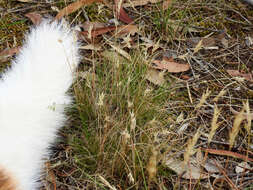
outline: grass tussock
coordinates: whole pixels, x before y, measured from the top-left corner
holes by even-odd
[[[133,1],[121,1],[119,2],[132,4],[124,8],[127,14],[134,20],[131,24],[135,25],[137,32],[121,37],[117,33],[111,32],[91,38],[91,34],[83,39],[81,51],[83,58],[76,75],[76,81],[73,85],[72,92],[75,100],[72,107],[67,110],[68,123],[59,133],[61,137],[53,149],[53,154],[47,166],[48,174],[42,189],[108,189],[112,190],[133,189],[252,189],[253,166],[252,161],[253,156],[252,125],[253,96],[252,83],[252,43],[252,34],[253,12],[249,5],[239,1],[222,0],[218,1],[199,0],[193,1],[188,0],[172,1],[167,6],[164,0],[133,7]],[[34,11],[55,16],[57,12],[72,2],[68,1],[37,1],[25,3],[3,0],[0,4],[0,50],[21,45],[23,33],[31,23],[24,15]],[[65,17],[74,25],[86,22],[102,22],[107,25],[126,24],[115,18],[112,6],[115,1],[106,1],[105,4],[90,4]],[[163,68],[154,69],[154,61],[158,62],[162,60],[172,60],[177,63],[189,64],[190,70],[183,72],[170,72]],[[1,70],[11,64],[9,60],[0,64]],[[93,45],[90,50],[86,45]],[[241,164],[248,166],[242,169]]]

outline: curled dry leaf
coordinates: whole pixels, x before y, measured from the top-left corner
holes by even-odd
[[[4,50],[1,52],[0,53],[0,61],[3,62],[7,61],[9,57],[13,56],[13,55],[18,53],[20,49],[20,47],[15,47],[13,48]]]
[[[28,13],[24,15],[29,18],[32,22],[34,25],[39,25],[40,24],[42,20],[42,16],[38,13],[34,12],[30,12],[32,13]]]
[[[182,64],[175,62],[173,58],[170,58],[170,59],[164,56],[162,60],[155,60],[151,63],[154,63],[156,66],[153,67],[157,69],[165,70],[171,73],[177,73],[187,71],[191,68],[190,67],[188,64]]]
[[[74,2],[68,5],[68,6],[64,8],[59,12],[55,18],[56,19],[58,20],[62,18],[63,16],[68,15],[74,12],[83,6],[86,5],[90,4],[94,2],[103,2],[103,0],[80,0],[75,2]]]
[[[228,74],[234,77],[241,77],[249,81],[253,81],[253,78],[251,73],[242,73],[237,70],[227,70]]]

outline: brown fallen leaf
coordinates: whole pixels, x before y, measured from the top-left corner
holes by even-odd
[[[34,25],[39,25],[40,24],[42,20],[42,16],[38,13],[34,12],[30,12],[32,13],[28,13],[24,15],[29,18],[32,22]]]
[[[92,30],[80,32],[80,34],[84,35],[85,36],[89,36],[90,38],[94,38],[98,36],[106,33],[112,31],[113,31],[117,28],[114,26],[107,26],[109,27],[99,28],[95,30]]]
[[[249,81],[253,81],[253,78],[251,73],[242,73],[237,70],[225,70],[229,73],[228,74],[234,77],[241,77]]]
[[[127,24],[129,25],[125,25],[117,27],[116,31],[115,32],[115,37],[117,37],[121,38],[129,34],[132,35],[133,35],[138,32],[138,27],[135,25]]]
[[[187,167],[184,166],[184,161],[173,159],[175,158],[171,158],[167,160],[166,159],[165,164],[166,166],[175,172],[179,175],[182,175],[182,178],[187,179],[196,179],[194,180],[204,179],[208,178],[208,174],[204,172],[202,168],[199,166],[193,163],[192,159],[187,165]]]
[[[94,30],[107,27],[106,24],[107,23],[95,22],[91,22],[87,21],[81,26],[84,31],[89,31],[90,29],[91,27],[93,31]]]
[[[177,73],[186,71],[190,69],[190,66],[187,64],[180,64],[176,62],[175,62],[173,58],[170,58],[170,59],[164,56],[162,60],[155,60],[151,63],[154,63],[156,66],[153,67],[157,69],[165,70],[171,73]]]
[[[83,6],[86,5],[96,2],[103,2],[103,0],[81,0],[74,2],[70,4],[66,7],[61,10],[57,15],[57,16],[54,18],[58,20],[62,18],[63,16],[68,15],[74,12]]]
[[[138,33],[138,27],[135,25],[130,25],[132,24],[127,25],[117,26],[106,26],[106,24],[105,23],[93,22],[85,22],[82,27],[84,31],[80,32],[81,34],[86,36],[93,37],[93,38],[98,36],[115,30],[115,37],[122,38],[129,34],[132,35],[134,35],[137,31]]]
[[[116,17],[117,18],[123,22],[129,24],[133,22],[133,21],[128,15],[125,11],[122,6],[122,4],[124,0],[114,0],[115,4],[114,8]]]
[[[7,61],[9,57],[13,56],[15,54],[19,53],[20,47],[15,47],[13,48],[4,50],[1,52],[0,53],[0,61],[3,62]]]

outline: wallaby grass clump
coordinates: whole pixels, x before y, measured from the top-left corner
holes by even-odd
[[[77,80],[73,85],[74,104],[68,111],[68,125],[59,133],[61,137],[53,150],[53,155],[47,166],[48,173],[44,188],[56,187],[60,189],[234,189],[251,189],[252,169],[252,101],[252,79],[246,78],[244,74],[250,74],[253,67],[252,45],[247,45],[244,37],[251,37],[251,33],[253,13],[249,5],[236,1],[176,0],[165,10],[163,10],[163,1],[156,3],[151,2],[143,6],[125,8],[126,12],[134,19],[134,25],[138,26],[138,33],[123,40],[116,38],[114,34],[106,34],[93,40],[87,40],[82,43],[99,45],[100,50],[81,50],[84,56],[76,76]],[[31,24],[23,15],[28,12],[37,11],[55,16],[52,6],[61,9],[71,2],[65,1],[41,2],[29,8],[30,4],[3,0],[2,4],[6,13],[1,12],[0,27],[8,30],[0,30],[0,44],[1,50],[6,47],[5,38],[11,44],[15,44],[11,36],[16,36],[19,41],[26,26]],[[93,4],[82,8],[79,12],[68,15],[67,19],[76,24],[86,21],[111,23],[114,19],[112,7],[101,4]],[[189,64],[190,70],[183,73],[169,73],[165,71],[153,69],[152,60],[160,60],[164,56]],[[130,58],[126,59],[113,49],[111,45],[117,45],[129,54]],[[249,166],[239,173],[235,171],[245,161]],[[241,76],[231,76],[227,70],[238,70]],[[121,45],[130,38],[131,47]],[[159,75],[153,80],[148,80],[152,75]],[[203,40],[199,48],[195,47]],[[114,1],[108,1],[110,6]]]
[[[88,160],[93,159],[96,163],[95,171],[103,172],[107,171],[113,176],[121,176],[122,182],[129,181],[129,184],[141,183],[147,187],[145,180],[146,172],[144,168],[149,159],[154,160],[158,153],[153,149],[156,147],[154,139],[154,134],[161,130],[164,126],[158,124],[155,120],[165,121],[168,116],[162,103],[168,98],[169,94],[166,88],[152,85],[144,78],[148,67],[140,53],[132,55],[132,60],[121,63],[113,59],[106,61],[93,63],[96,69],[83,73],[85,76],[79,78],[74,87],[78,109],[85,108],[85,112],[81,112],[80,116],[83,120],[84,141],[79,141],[80,145],[74,150],[81,159],[76,161],[83,165],[85,156]],[[151,160],[149,166],[154,167]],[[92,149],[87,150],[87,146]],[[149,86],[152,90],[148,90]],[[85,154],[80,154],[81,151]],[[74,141],[72,143],[78,143]]]

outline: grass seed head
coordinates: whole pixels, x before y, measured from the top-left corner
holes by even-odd
[[[136,126],[136,118],[134,112],[131,111],[130,114],[131,118],[131,122],[130,127],[131,131],[134,131]]]
[[[198,140],[200,136],[200,132],[198,130],[193,137],[193,138],[188,140],[187,145],[186,152],[185,150],[184,157],[184,165],[186,166],[189,161],[191,155],[192,156],[195,152],[195,151],[194,147]]]
[[[217,102],[218,101],[220,97],[224,96],[226,92],[226,90],[221,90],[217,96],[212,100],[215,102]]]
[[[210,143],[216,131],[219,126],[219,124],[217,122],[220,112],[220,111],[217,106],[216,104],[214,107],[214,114],[212,120],[211,126],[211,130],[208,137],[208,143]]]
[[[151,182],[155,179],[157,172],[157,159],[158,151],[154,148],[152,148],[152,154],[150,158],[148,163],[147,168],[149,179],[150,183]]]
[[[237,114],[234,120],[233,126],[231,131],[229,135],[229,144],[231,149],[235,141],[235,139],[239,132],[240,126],[243,120],[244,120],[244,115],[243,117],[244,112],[244,108],[239,112],[241,113]]]
[[[202,96],[200,100],[200,101],[196,107],[196,109],[199,109],[201,106],[202,108],[202,106],[205,102],[207,98],[208,98],[211,93],[211,90],[210,92],[208,88],[204,94],[202,94]]]
[[[250,112],[249,103],[248,99],[244,105],[244,109],[246,110],[246,115],[247,123],[245,124],[245,128],[247,131],[248,135],[252,133],[250,132],[251,130],[251,126],[252,114]]]

